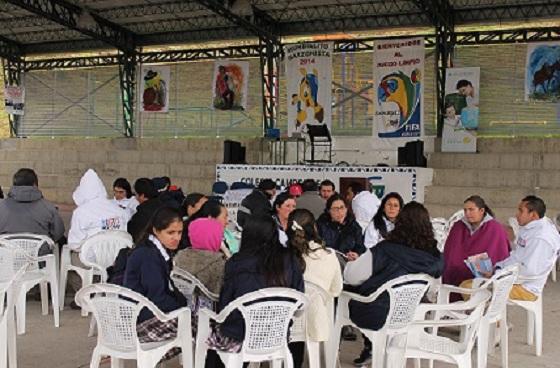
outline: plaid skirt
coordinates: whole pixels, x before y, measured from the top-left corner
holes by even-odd
[[[142,322],[137,325],[137,332],[140,343],[160,342],[176,338],[178,327],[178,320],[177,318],[167,321],[161,321],[155,317]],[[162,361],[171,359],[181,353],[181,349],[176,347],[166,353],[162,359]]]
[[[207,342],[208,346],[212,349],[230,353],[240,353],[242,346],[242,342],[230,337],[223,335],[219,329],[219,325],[214,327],[210,336],[208,337]]]

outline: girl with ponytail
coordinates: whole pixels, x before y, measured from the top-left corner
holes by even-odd
[[[286,232],[288,237],[288,248],[294,252],[304,271],[303,277],[305,282],[310,282],[322,288],[328,294],[333,297],[338,297],[342,290],[342,275],[339,263],[334,250],[326,248],[319,236],[313,214],[307,209],[297,209],[290,213]],[[310,303],[307,308],[307,337],[314,341],[327,341],[330,333],[329,326],[328,310],[320,295],[309,295]],[[295,368],[301,367],[303,360],[304,343],[292,343],[291,348]],[[293,346],[298,344],[302,346]]]

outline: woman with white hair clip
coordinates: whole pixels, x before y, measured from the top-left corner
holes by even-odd
[[[313,214],[307,209],[296,209],[290,213],[286,232],[288,237],[288,248],[296,254],[297,258],[303,261],[302,268],[304,281],[312,283],[320,287],[328,294],[334,298],[339,296],[342,290],[343,283],[340,265],[334,251],[325,247],[318,234]],[[330,333],[329,327],[332,323],[329,319],[327,307],[319,295],[309,295],[311,299],[307,311],[307,335],[313,341],[319,342],[328,340]],[[304,343],[291,343],[290,347],[293,356],[295,368],[301,367],[303,360]]]

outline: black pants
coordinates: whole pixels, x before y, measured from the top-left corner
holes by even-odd
[[[305,346],[305,342],[295,342],[288,345],[293,358],[294,368],[299,368],[303,365]],[[215,350],[208,350],[205,363],[205,368],[225,368],[225,366],[219,357]],[[244,363],[243,367],[245,368],[248,367],[248,363]]]

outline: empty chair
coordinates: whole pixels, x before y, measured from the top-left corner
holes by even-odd
[[[472,368],[472,361],[471,356],[474,343],[486,303],[490,299],[491,293],[486,290],[480,290],[472,295],[468,302],[445,304],[421,304],[416,309],[415,321],[408,326],[405,334],[392,339],[387,350],[387,368],[404,368],[407,358],[438,360],[457,365],[460,368]],[[453,327],[455,326],[462,327],[465,331],[464,338],[457,342],[450,338],[437,335],[437,327]],[[428,312],[437,312],[441,315],[454,315],[448,319],[438,320],[426,319]],[[430,328],[436,328],[431,332],[426,332]]]
[[[507,311],[507,303],[510,291],[517,277],[518,271],[516,265],[502,270],[497,271],[495,275],[489,279],[475,279],[475,281],[481,281],[475,286],[473,282],[473,289],[468,289],[460,288],[445,284],[440,287],[438,295],[438,304],[448,304],[450,301],[450,293],[458,293],[470,295],[484,289],[491,291],[492,295],[489,303],[482,317],[477,337],[477,344],[478,348],[477,352],[478,368],[485,368],[487,365],[487,359],[488,345],[494,343],[494,339],[489,339],[491,329],[489,328],[494,324],[499,327],[502,364],[503,368],[508,368],[508,340]],[[442,317],[441,313],[437,313],[438,319]]]
[[[381,287],[369,296],[364,296],[344,291],[339,298],[332,339],[332,347],[329,360],[327,360],[327,368],[334,368],[337,362],[341,331],[343,326],[349,325],[358,328],[372,343],[374,349],[372,363],[372,368],[383,367],[387,342],[390,337],[399,334],[406,333],[409,324],[413,319],[416,308],[433,280],[430,276],[421,274],[412,274],[399,277],[387,282]],[[376,331],[360,328],[351,321],[349,310],[349,303],[353,300],[363,303],[372,303],[384,293],[389,293],[390,305],[385,324],[381,329]]]
[[[92,312],[98,327],[97,344],[93,352],[90,368],[99,367],[102,356],[110,356],[112,367],[122,367],[122,359],[136,359],[138,368],[154,368],[170,349],[177,347],[182,351],[181,362],[182,366],[186,368],[193,366],[192,353],[191,314],[189,308],[184,307],[165,314],[145,297],[129,289],[111,284],[93,284],[80,289],[76,295],[76,303],[88,312]],[[154,343],[141,343],[138,338],[137,329],[137,318],[142,308],[146,308],[161,321],[167,321],[178,318],[177,336],[170,340]]]
[[[527,314],[527,344],[532,346],[535,342],[536,356],[540,356],[542,352],[543,324],[543,294],[536,294],[537,298],[533,301],[530,301],[509,299],[509,305],[518,306],[526,310]],[[556,261],[552,263],[552,264],[549,270],[540,275],[532,277],[527,277],[517,276],[516,284],[534,280],[538,280],[548,275],[556,265]]]
[[[0,239],[0,246],[21,250],[14,253],[13,264],[13,271],[15,272],[25,265],[28,265],[19,285],[19,289],[16,297],[17,329],[17,333],[21,334],[25,333],[26,318],[26,295],[28,291],[36,285],[40,285],[42,308],[42,315],[48,315],[48,291],[47,286],[50,286],[55,328],[59,326],[59,313],[57,272],[55,264],[55,258],[53,254],[39,256],[39,251],[42,244],[49,238],[32,234],[25,236],[22,234],[16,234],[13,239],[7,236]]]
[[[106,282],[107,278],[106,269],[114,263],[120,249],[127,247],[129,248],[133,246],[132,237],[127,232],[115,230],[106,230],[98,233],[88,238],[81,244],[80,261],[89,268],[84,268],[70,264],[70,249],[64,246],[62,254],[59,291],[60,289],[60,309],[63,310],[64,306],[65,294],[67,277],[69,271],[74,271],[79,275],[82,281],[82,287],[91,284],[95,275],[100,277],[101,282]],[[85,315],[85,311],[82,311],[82,315]]]
[[[248,293],[236,299],[232,302],[218,314],[206,309],[200,310],[196,343],[195,367],[200,368],[204,367],[206,355],[208,348],[207,340],[210,335],[210,320],[220,323],[224,322],[229,315],[237,309],[243,317],[245,325],[245,334],[239,354],[218,351],[218,355],[228,368],[242,367],[244,362],[283,361],[286,367],[291,368],[293,364],[291,354],[288,348],[288,331],[290,322],[296,312],[307,304],[307,297],[303,293],[287,288],[265,288],[254,292]]]

